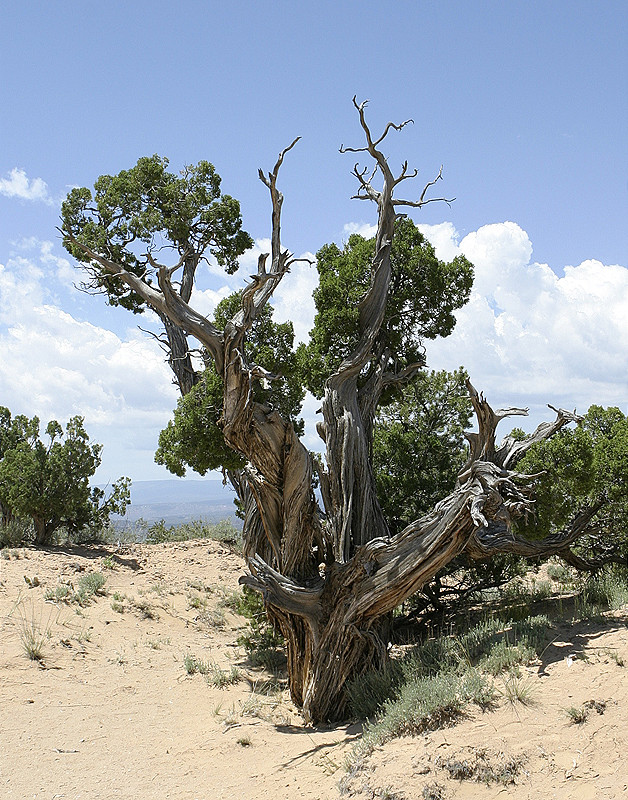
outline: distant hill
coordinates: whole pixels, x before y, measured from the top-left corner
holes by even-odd
[[[240,527],[240,521],[236,519],[234,502],[235,494],[232,489],[216,479],[198,480],[167,480],[135,481],[131,487],[131,503],[124,517],[112,517],[115,524],[133,523],[141,518],[149,522],[163,520],[170,525],[202,519],[211,522],[229,519]]]

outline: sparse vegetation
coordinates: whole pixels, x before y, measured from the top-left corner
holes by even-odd
[[[21,608],[19,614],[19,635],[23,650],[27,657],[31,660],[39,662],[43,661],[47,644],[50,637],[49,625],[43,625],[41,618],[37,619],[33,608],[28,616]]]
[[[218,736],[222,727],[237,751],[266,742],[267,725],[297,725],[292,704],[284,702],[289,677],[279,669],[273,675],[247,668],[256,659],[254,654],[245,669],[221,648],[238,624],[229,611],[243,612],[256,623],[257,632],[267,624],[262,603],[255,594],[233,588],[229,575],[204,571],[197,553],[215,557],[215,547],[192,547],[179,552],[184,567],[173,581],[165,565],[172,549],[165,546],[141,572],[130,572],[123,557],[115,574],[107,573],[102,549],[84,559],[73,552],[66,563],[26,548],[19,563],[0,562],[36,611],[23,619],[28,623],[18,642],[26,657],[49,668],[65,668],[64,659],[102,656],[113,680],[129,682],[136,669],[149,664],[151,670],[170,669],[178,651],[179,678],[186,681],[185,692],[208,698],[215,717],[209,722]],[[491,730],[499,721],[483,715],[512,704],[506,715],[525,719],[521,704],[540,703],[538,713],[545,713],[545,691],[525,666],[542,654],[549,673],[565,653],[582,660],[570,674],[593,673],[598,663],[611,680],[621,680],[620,665],[625,657],[622,639],[596,638],[597,625],[578,625],[580,640],[570,640],[562,624],[551,632],[549,615],[503,620],[511,607],[491,600],[491,615],[471,625],[463,615],[457,629],[449,626],[416,644],[406,641],[393,647],[394,657],[385,671],[367,673],[349,688],[354,715],[367,720],[361,741],[357,726],[350,731],[357,741],[350,759],[359,768],[348,770],[342,783],[346,790],[376,798],[447,798],[453,795],[453,783],[471,781],[501,788],[519,780],[526,765],[518,751],[502,753],[491,735],[478,749],[450,730],[424,740],[452,742],[441,749],[428,746],[427,757],[419,756],[407,786],[377,772],[376,766],[389,752],[368,757],[376,750],[400,735],[430,734],[433,729],[452,726],[469,714]],[[602,700],[595,687],[560,706],[571,706],[549,715],[570,737],[598,731],[597,715],[607,713],[609,726],[616,725],[618,709]],[[109,630],[127,636],[128,629],[139,631],[133,619],[167,603],[178,619],[190,622],[184,640],[172,637],[172,647],[165,647],[170,631],[157,625],[108,646],[98,619],[116,620]],[[594,585],[602,588],[589,596],[604,606],[622,599],[622,577],[599,575]],[[525,608],[547,570],[540,568],[536,583],[529,574],[513,594],[518,608]],[[215,611],[222,614],[231,632],[225,636],[201,627],[206,613]],[[600,628],[604,636],[622,632],[622,615],[613,613]],[[327,774],[336,773],[341,765],[321,751],[315,756]],[[200,597],[202,607],[180,614],[189,597]],[[58,604],[61,608],[44,607],[44,622],[38,614],[42,597]],[[88,606],[115,579],[105,602]],[[70,604],[85,614],[84,628],[67,608]],[[195,650],[191,636],[204,636],[204,650]],[[391,757],[404,759],[408,749],[392,747]],[[24,584],[25,572],[32,585],[37,575],[41,585],[28,590]],[[590,578],[573,589],[586,592],[593,582]],[[248,732],[264,729],[264,734],[258,743]],[[55,564],[54,571],[41,569],[41,559]],[[97,644],[88,647],[91,623]],[[479,604],[473,611],[477,617],[485,612]],[[122,623],[116,615],[126,612],[128,618]],[[45,624],[46,613],[58,621]],[[535,752],[531,747],[526,751],[532,762]],[[542,608],[553,609],[552,597]],[[260,634],[262,652],[268,641]],[[178,595],[172,601],[166,594],[171,591]],[[158,584],[159,597],[150,589]],[[21,653],[22,669],[28,663]],[[58,624],[68,629],[56,632]],[[103,572],[91,571],[96,564]]]
[[[134,599],[132,602],[132,607],[139,612],[142,618],[147,619],[159,619],[159,614],[148,600],[141,598],[143,599]]]
[[[532,687],[511,672],[503,682],[503,688],[496,688],[493,677],[528,662],[542,649],[549,624],[548,617],[539,616],[517,623],[511,622],[506,625],[495,619],[485,621],[464,634],[432,639],[414,648],[401,661],[393,662],[386,671],[366,674],[351,682],[347,690],[353,712],[356,716],[368,719],[362,740],[355,748],[353,758],[360,758],[390,739],[452,724],[462,715],[469,704],[474,704],[485,710],[495,706],[500,694],[510,701],[528,704],[532,701]]]
[[[511,672],[504,680],[502,689],[500,691],[507,701],[513,705],[520,703],[523,705],[532,705],[534,701],[534,690],[533,685],[530,681],[523,678],[515,672]]]
[[[196,621],[200,624],[212,628],[222,629],[226,627],[227,621],[224,611],[218,607],[213,608],[204,608],[198,616]]]
[[[96,596],[104,594],[104,586],[106,582],[105,576],[100,572],[93,572],[82,576],[79,580],[77,590],[72,599],[77,602],[82,606],[86,605]]]
[[[579,707],[572,706],[565,709],[565,713],[573,724],[582,724],[588,719],[589,710],[583,706]]]
[[[469,780],[487,784],[496,783],[504,785],[514,783],[516,777],[520,772],[524,762],[522,757],[505,756],[504,754],[492,754],[485,748],[468,747],[464,752],[436,758],[436,765],[448,773],[449,777],[455,780]]]
[[[82,607],[87,605],[96,596],[104,594],[104,586],[106,582],[106,577],[100,572],[93,572],[80,577],[76,590],[71,582],[58,582],[56,586],[45,590],[43,598],[47,601],[67,603],[75,603]]]
[[[242,678],[240,670],[236,666],[232,666],[228,671],[221,668],[213,661],[200,659],[189,653],[184,656],[183,665],[185,670],[188,675],[200,674],[204,676],[209,684],[218,688],[224,688],[239,682]]]
[[[213,525],[201,520],[168,526],[163,519],[149,526],[146,535],[146,542],[152,544],[200,539],[210,539],[230,545],[237,549],[241,543],[241,533],[227,518]]]
[[[475,673],[477,677],[467,684],[478,698],[484,698],[478,705],[490,704],[494,699],[491,681],[488,676],[495,676],[518,665],[527,663],[542,650],[550,623],[547,616],[541,615],[525,620],[504,623],[497,619],[488,619],[460,636],[446,636],[430,639],[410,650],[403,660],[391,663],[384,671],[366,673],[350,683],[347,689],[352,712],[356,717],[372,719],[389,698],[396,697],[402,686],[419,678],[429,678],[446,671],[459,676]],[[464,694],[470,697],[468,688]]]
[[[422,800],[445,800],[446,796],[446,791],[444,787],[436,782],[424,785],[421,795]]]

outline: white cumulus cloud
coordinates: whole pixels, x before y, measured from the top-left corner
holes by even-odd
[[[15,167],[8,174],[6,178],[0,178],[0,194],[10,198],[16,198],[29,201],[39,201],[52,205],[53,201],[49,194],[46,182],[40,178],[29,178],[24,170],[19,168]]]
[[[628,268],[620,265],[606,265],[590,259],[577,266],[566,266],[561,277],[545,265],[532,261],[532,245],[526,232],[513,221],[484,226],[464,237],[458,245],[455,229],[443,237],[444,229],[434,236],[426,229],[439,257],[449,259],[459,251],[475,265],[475,280],[470,302],[457,313],[457,326],[448,339],[427,343],[428,363],[435,368],[466,367],[476,387],[483,390],[494,405],[531,406],[531,423],[549,415],[545,403],[586,411],[590,404],[617,405],[628,412]]]
[[[78,320],[59,305],[67,296],[64,291],[65,263],[43,245],[36,261],[19,255],[0,267],[0,405],[6,405],[15,414],[37,415],[44,423],[53,418],[63,421],[74,415],[84,416],[91,439],[106,444],[103,456],[104,481],[143,467],[137,465],[137,451],[145,454],[144,470],[150,469],[158,432],[166,423],[176,402],[176,392],[162,352],[154,341],[133,328],[120,335],[86,321]]]

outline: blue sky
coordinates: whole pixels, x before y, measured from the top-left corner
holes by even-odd
[[[203,158],[213,161],[223,179],[223,189],[240,200],[246,228],[259,241],[270,234],[267,191],[257,178],[258,167],[271,168],[278,152],[298,135],[303,137],[282,168],[284,244],[299,255],[375,222],[374,209],[351,200],[353,156],[339,154],[338,146],[362,144],[352,97],[370,98],[369,119],[375,131],[387,122],[413,118],[415,123],[386,142],[391,165],[407,160],[421,171],[416,191],[444,165],[443,191],[457,199],[453,206],[431,205],[414,215],[446,258],[461,250],[477,263],[476,291],[452,338],[427,349],[434,367],[467,366],[475,383],[497,404],[530,404],[532,423],[541,418],[544,402],[567,405],[618,404],[627,412],[628,221],[628,58],[625,42],[628,8],[624,2],[317,2],[131,2],[3,3],[0,21],[0,401],[14,412],[63,419],[82,412],[92,437],[105,445],[100,481],[127,474],[136,479],[167,476],[151,462],[157,434],[177,399],[158,348],[136,328],[139,320],[71,288],[78,276],[57,235],[59,203],[71,185],[90,185],[101,173],[114,173],[155,152],[169,157],[173,170]],[[304,300],[315,279],[305,268],[292,274],[277,297],[278,314],[294,314],[304,336],[312,310]],[[249,253],[238,276],[228,282],[213,273],[198,285],[197,302],[210,313],[216,300],[245,275],[255,256]]]

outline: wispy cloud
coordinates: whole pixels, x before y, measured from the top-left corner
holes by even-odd
[[[29,178],[24,170],[16,167],[9,172],[7,177],[0,179],[0,194],[10,198],[15,198],[28,201],[37,202],[43,202],[49,205],[55,204],[53,200],[50,196],[46,182],[40,178]]]

